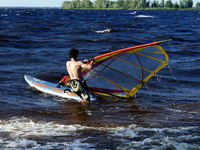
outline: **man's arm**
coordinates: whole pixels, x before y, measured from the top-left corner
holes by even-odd
[[[81,65],[82,68],[91,69],[93,68],[93,63],[94,61],[93,58],[89,64],[86,64],[82,62],[81,63],[80,61]]]

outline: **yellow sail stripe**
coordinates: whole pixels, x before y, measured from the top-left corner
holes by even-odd
[[[160,70],[166,65],[167,65],[167,62],[164,63],[164,64],[157,68],[154,72],[154,73],[153,73],[146,77],[143,81],[144,82],[139,84],[131,90],[132,92],[131,91],[130,96],[133,96],[139,89],[139,87],[140,89],[142,85],[146,82],[154,75],[155,75],[155,73],[156,73]],[[168,57],[167,56],[167,58],[168,58]]]
[[[131,90],[130,95],[128,96],[133,97],[131,96],[135,95],[136,92],[141,88],[144,83],[141,83],[139,84]]]
[[[149,56],[139,53],[135,52],[135,54],[136,54],[147,57],[148,58],[155,59],[153,60],[159,61],[163,63],[165,63],[165,61],[160,60],[156,58]]]
[[[112,81],[102,76],[90,71],[89,73],[91,73],[97,76],[110,82],[120,87],[125,91],[131,91],[131,90],[120,85],[119,84]]]
[[[169,58],[167,54],[163,48],[159,45],[155,45],[155,47],[162,51],[166,58],[165,65],[163,67],[168,63],[169,59]]]
[[[154,75],[156,75],[154,74],[156,73],[160,70],[166,65],[167,65],[167,62],[165,63],[159,67],[154,71],[156,72],[153,74],[151,74],[144,79],[144,82],[148,82],[146,81],[148,80]]]
[[[126,52],[129,53],[135,53],[137,51],[142,52],[153,53],[162,54],[166,54],[166,53],[163,48],[159,45],[155,45],[151,47],[154,47],[160,50],[160,52],[150,51],[146,50],[142,50],[144,49],[148,47],[150,46],[134,49],[133,49],[129,51]]]
[[[99,64],[102,65],[110,69],[122,74],[129,77],[130,78],[131,78],[139,82],[141,82],[141,81],[133,77],[122,72],[108,66],[103,64]]]
[[[125,62],[135,66],[139,68],[143,69],[149,72],[153,73],[154,72],[150,70],[142,67],[138,65],[132,63],[120,58],[116,58],[118,59]]]
[[[151,53],[158,54],[165,54],[163,52],[159,52],[147,51],[142,50],[138,50],[136,51],[141,52]]]

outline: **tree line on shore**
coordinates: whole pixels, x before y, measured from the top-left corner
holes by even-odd
[[[165,0],[161,0],[160,4],[158,1],[154,0],[152,2],[149,0],[119,0],[115,1],[105,0],[97,0],[92,3],[90,0],[73,0],[71,1],[64,1],[61,8],[64,9],[149,9],[191,9],[195,9],[199,10],[200,8],[200,2],[197,2],[195,6],[195,8],[193,8],[193,0],[180,0],[178,4],[178,2],[172,3],[172,1],[171,0],[167,0],[165,3]]]

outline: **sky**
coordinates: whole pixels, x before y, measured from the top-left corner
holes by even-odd
[[[64,0],[0,0],[0,7],[61,7]],[[193,5],[196,5],[197,2],[200,2],[200,0],[193,0]],[[179,3],[180,0],[171,0],[173,4],[174,3],[177,2]],[[91,0],[91,2],[97,1],[95,0]],[[153,0],[149,0],[152,2],[153,2]],[[114,1],[118,1],[116,0],[111,0]],[[159,2],[162,0],[158,0]],[[166,3],[167,0],[165,0]]]
[[[64,0],[0,0],[0,7],[61,7]]]

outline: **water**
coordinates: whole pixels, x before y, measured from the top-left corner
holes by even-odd
[[[46,149],[108,149],[112,150],[116,149],[121,150],[137,149],[166,150],[199,150],[200,148],[200,79],[199,75],[200,61],[200,19],[198,11],[140,11],[141,17],[136,19],[132,10],[70,10],[48,9],[0,9],[0,92],[1,96],[0,101],[0,149],[37,149],[41,150]],[[63,76],[61,74],[66,73],[65,62],[69,59],[68,52],[72,47],[78,48],[80,51],[79,59],[81,60],[93,57],[108,52],[124,48],[153,42],[168,39],[173,38],[172,42],[163,43],[162,46],[169,55],[169,64],[160,71],[143,86],[132,99],[127,100],[101,97],[97,102],[92,102],[89,106],[85,106],[73,100],[64,99],[40,92],[28,86],[23,77],[26,73],[44,80],[57,83]]]

